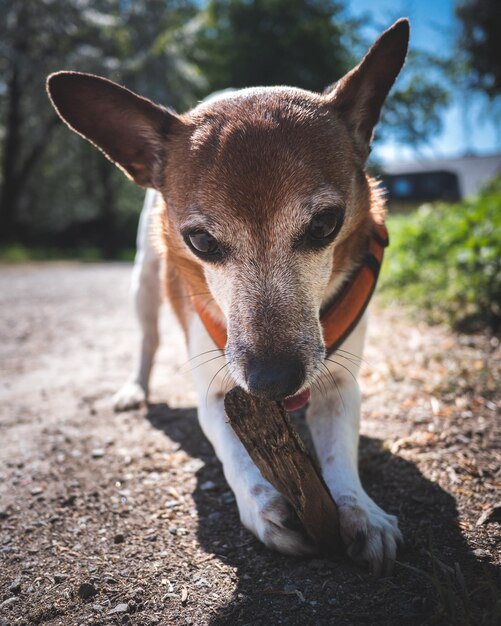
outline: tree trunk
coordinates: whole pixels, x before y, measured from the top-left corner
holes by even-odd
[[[0,194],[0,239],[5,242],[14,240],[16,233],[16,219],[19,202],[19,180],[16,173],[19,155],[21,122],[21,95],[19,71],[15,62],[11,69],[11,75],[7,85],[7,123],[2,160],[2,186]]]
[[[107,161],[99,155],[98,168],[99,178],[102,188],[102,192],[100,200],[100,218],[101,230],[100,237],[102,253],[105,259],[116,259],[118,251],[116,224],[115,195],[115,187],[113,177],[114,172],[108,161]]]

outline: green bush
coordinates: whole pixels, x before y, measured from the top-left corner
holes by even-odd
[[[390,243],[382,270],[381,288],[384,298],[394,298],[423,310],[430,321],[436,322],[447,321],[457,330],[470,331],[488,328],[495,332],[501,329],[501,177],[497,177],[478,195],[457,204],[440,203],[422,206],[414,214],[390,216],[388,220]]]

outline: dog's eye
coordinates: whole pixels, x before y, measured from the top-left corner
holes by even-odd
[[[309,225],[307,233],[310,240],[314,243],[322,245],[331,241],[338,233],[342,225],[344,217],[344,210],[341,208],[331,209],[327,209],[314,216]]]
[[[189,240],[192,247],[198,251],[204,253],[214,253],[218,248],[217,242],[213,236],[206,232],[196,232],[188,235]]]
[[[192,231],[184,234],[184,239],[186,243],[192,250],[196,254],[202,258],[209,260],[220,260],[222,257],[222,250],[218,242],[209,232],[199,230],[201,231]]]

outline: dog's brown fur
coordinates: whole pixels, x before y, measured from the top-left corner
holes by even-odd
[[[308,93],[293,90],[264,97],[255,96],[217,106],[206,105],[185,120],[184,127],[170,138],[163,192],[168,217],[163,227],[168,258],[166,284],[169,297],[182,323],[192,309],[186,297],[189,293],[208,294],[209,290],[199,263],[187,249],[177,229],[167,227],[169,223],[179,224],[186,215],[186,207],[195,207],[209,215],[215,215],[218,222],[252,232],[254,241],[268,242],[280,234],[273,232],[274,216],[289,207],[296,194],[315,190],[328,185],[339,191],[341,203],[351,206],[343,236],[336,241],[334,249],[336,273],[348,270],[363,255],[366,238],[373,222],[382,220],[383,208],[376,187],[363,171],[346,126],[320,99],[312,103]],[[223,319],[217,303],[213,301],[207,304],[215,318]]]

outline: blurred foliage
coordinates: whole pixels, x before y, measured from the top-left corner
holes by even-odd
[[[424,205],[413,214],[390,216],[388,222],[391,243],[383,267],[381,282],[382,293],[387,298],[394,298],[423,310],[429,319],[434,322],[447,321],[455,328],[466,331],[488,328],[497,333],[501,328],[501,177],[497,177],[477,196],[456,204],[439,203],[431,205]]]
[[[252,86],[291,85],[315,91],[321,91],[348,71],[358,61],[350,52],[356,40],[359,22],[347,17],[342,3],[336,0],[257,0],[250,2],[242,0],[209,0],[206,9],[200,14],[200,26],[196,34],[193,58],[201,68],[207,80],[207,85],[201,96],[229,87],[240,88]]]
[[[4,263],[24,263],[54,260],[66,260],[82,262],[99,262],[103,261],[103,253],[102,249],[94,247],[70,247],[60,246],[56,247],[44,246],[27,246],[20,244],[8,244],[6,245],[0,245],[0,260]],[[121,248],[117,254],[114,260],[132,262],[135,256],[135,248]]]
[[[0,236],[3,241],[19,241],[32,245],[77,245],[99,247],[107,257],[115,257],[122,246],[133,246],[137,217],[144,193],[130,182],[89,145],[67,131],[56,117],[45,93],[45,78],[50,72],[65,69],[101,74],[168,105],[184,108],[195,102],[195,91],[202,79],[197,69],[184,56],[184,46],[190,42],[189,24],[196,12],[195,3],[188,0],[150,0],[146,3],[109,0],[0,0],[0,111],[2,146],[0,158]]]
[[[255,0],[209,0],[205,10],[199,16],[200,23],[193,48],[193,61],[199,65],[207,82],[199,96],[204,97],[210,93],[230,87],[237,88],[259,85],[291,85],[320,92],[337,80],[359,62],[372,42],[361,38],[362,19],[348,17],[344,3],[333,0]],[[392,136],[399,141],[415,146],[423,143],[441,129],[441,114],[448,101],[448,94],[442,79],[446,64],[429,53],[411,49],[407,58],[405,69],[387,100],[376,136]]]
[[[199,98],[219,88],[286,83],[319,91],[333,82],[361,58],[367,43],[360,34],[366,21],[350,19],[342,0],[207,0],[149,0],[145,3],[125,0],[0,0],[0,241],[35,246],[99,248],[106,257],[115,258],[122,247],[134,246],[135,230],[144,192],[128,181],[91,146],[65,129],[53,112],[45,93],[45,76],[54,70],[69,69],[103,75],[159,102],[183,110],[193,106]],[[384,131],[412,144],[423,143],[439,126],[439,112],[447,96],[430,70],[431,58],[424,65],[418,53],[412,53],[402,79],[391,94],[383,120]]]
[[[501,95],[501,8],[499,0],[459,0],[456,7],[456,13],[461,23],[461,33],[458,41],[460,54],[464,55],[471,71],[468,74],[470,87],[483,90],[492,98]]]
[[[450,96],[448,91],[445,87],[443,77],[448,70],[447,64],[433,55],[423,51],[410,49],[404,69],[395,86],[388,97],[382,112],[381,128],[386,140],[391,136],[398,142],[416,147],[424,143],[431,137],[436,136],[442,128],[442,113],[449,102]]]

